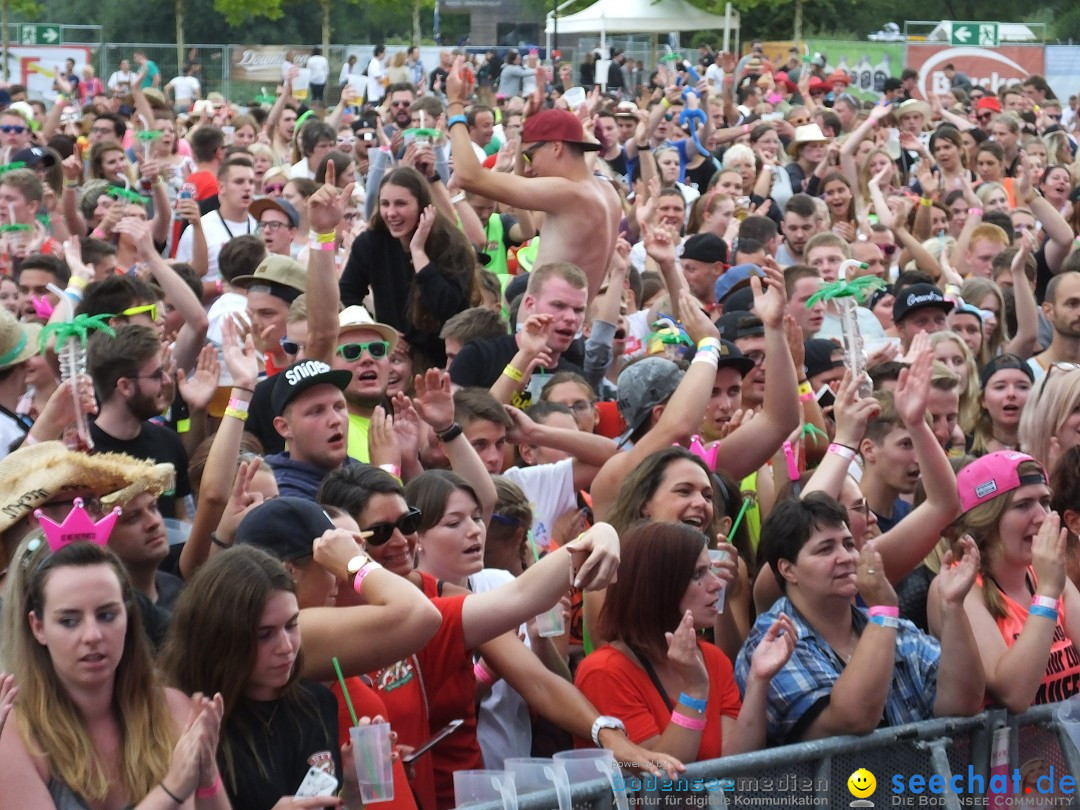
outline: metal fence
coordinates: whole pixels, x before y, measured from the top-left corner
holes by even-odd
[[[754,807],[782,810],[800,807],[868,807],[937,806],[953,810],[973,806],[1076,807],[1075,794],[1063,789],[1047,795],[1039,794],[1038,777],[1052,772],[1055,785],[1067,774],[1080,778],[1080,755],[1056,719],[1057,704],[1035,707],[1021,715],[1008,715],[1000,709],[968,718],[945,718],[878,730],[866,736],[818,740],[691,764],[679,784],[624,778],[632,806],[661,808]],[[610,783],[602,779],[571,786],[574,810],[606,810],[614,805]],[[1007,737],[1007,795],[988,796],[994,747]],[[862,804],[854,804],[847,778],[862,767],[876,777],[876,788]],[[554,789],[518,796],[518,810],[551,810],[559,807]],[[474,810],[501,810],[501,803],[474,805]],[[930,779],[939,776],[944,789],[932,791]],[[960,794],[951,791],[953,776],[959,777]],[[1025,781],[1013,782],[1017,771]]]

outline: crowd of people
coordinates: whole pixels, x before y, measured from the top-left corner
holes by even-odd
[[[1040,75],[995,89],[957,80],[949,96],[919,99],[911,70],[887,82],[878,103],[848,95],[849,77],[795,57],[777,70],[755,42],[744,59],[702,48],[700,63],[667,58],[649,75],[570,95],[576,69],[510,53],[482,72],[451,53],[428,75],[415,48],[390,61],[377,48],[358,92],[345,64],[335,107],[293,99],[291,61],[272,105],[160,89],[160,71],[137,52],[134,71],[85,98],[74,62],[64,72],[65,94],[50,106],[10,85],[0,101],[0,808],[360,807],[349,726],[388,721],[394,734],[394,808],[453,807],[453,773],[576,747],[607,747],[623,765],[674,778],[689,762],[1001,706],[1015,712],[1080,692],[1080,289],[1080,169],[1072,115]],[[303,796],[310,768],[334,777],[335,796]],[[452,720],[460,727],[417,757],[408,756]]]

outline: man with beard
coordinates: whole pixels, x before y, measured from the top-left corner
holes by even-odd
[[[394,83],[387,88],[388,102],[389,111],[393,120],[384,127],[386,134],[391,137],[409,128],[411,124],[411,108],[416,95],[414,89],[406,83]],[[429,122],[432,127],[435,122]]]
[[[96,332],[89,342],[87,366],[100,402],[97,418],[90,424],[90,435],[97,452],[122,452],[136,458],[159,463],[172,463],[176,471],[175,487],[162,493],[158,503],[164,517],[182,517],[184,509],[176,501],[189,495],[191,491],[187,476],[188,458],[180,439],[174,431],[146,421],[163,413],[170,403],[174,386],[164,366],[163,348],[159,330],[149,326],[129,323],[117,327],[115,337]]]
[[[1053,331],[1051,343],[1046,350],[1027,361],[1037,381],[1042,378],[1054,363],[1080,363],[1080,272],[1069,270],[1055,276],[1048,282],[1042,308],[1044,314],[1051,324]]]
[[[274,473],[281,495],[314,500],[320,484],[327,474],[348,462],[347,445],[349,422],[344,392],[354,376],[348,371],[333,369],[325,363],[315,360],[303,360],[288,367],[275,378],[271,402],[275,414],[274,427],[285,440],[287,448],[284,452],[267,456],[266,461]]]

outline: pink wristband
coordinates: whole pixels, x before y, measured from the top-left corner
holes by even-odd
[[[1039,595],[1035,595],[1032,599],[1031,605],[1044,607],[1055,611],[1059,610],[1059,600],[1049,597]]]
[[[894,618],[899,618],[899,608],[896,606],[888,606],[878,605],[869,608],[868,613],[870,617],[883,616]]]
[[[336,251],[337,249],[335,242],[320,243],[313,240],[308,243],[309,250],[318,251]]]
[[[195,799],[208,799],[217,796],[220,792],[223,786],[221,777],[219,772],[215,781],[210,787],[197,789],[195,793]]]
[[[477,661],[474,665],[474,674],[478,681],[484,684],[490,688],[494,686],[496,679],[486,668],[481,661]]]
[[[835,443],[831,443],[828,448],[827,452],[835,454],[847,459],[849,462],[854,460],[857,454],[855,450],[845,445]]]
[[[249,401],[242,400],[235,398],[229,398],[228,407],[245,413],[249,412]]]
[[[673,711],[671,717],[671,721],[677,725],[692,731],[703,731],[706,724],[704,720],[692,718],[678,711]]]
[[[374,561],[368,560],[357,572],[354,577],[353,584],[354,593],[360,594],[364,579],[374,570],[384,567]]]

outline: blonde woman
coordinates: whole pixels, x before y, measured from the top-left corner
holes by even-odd
[[[1066,364],[1060,366],[1052,364],[1036,386],[1026,403],[1020,419],[1019,433],[1020,445],[1023,451],[1031,455],[1048,469],[1053,470],[1064,452],[1080,443],[1080,369]]]
[[[978,368],[969,347],[961,337],[954,332],[944,331],[931,334],[930,339],[934,360],[942,364],[960,378],[960,403],[958,421],[965,434],[970,434],[974,429],[980,413],[979,398],[980,393],[978,377]]]

